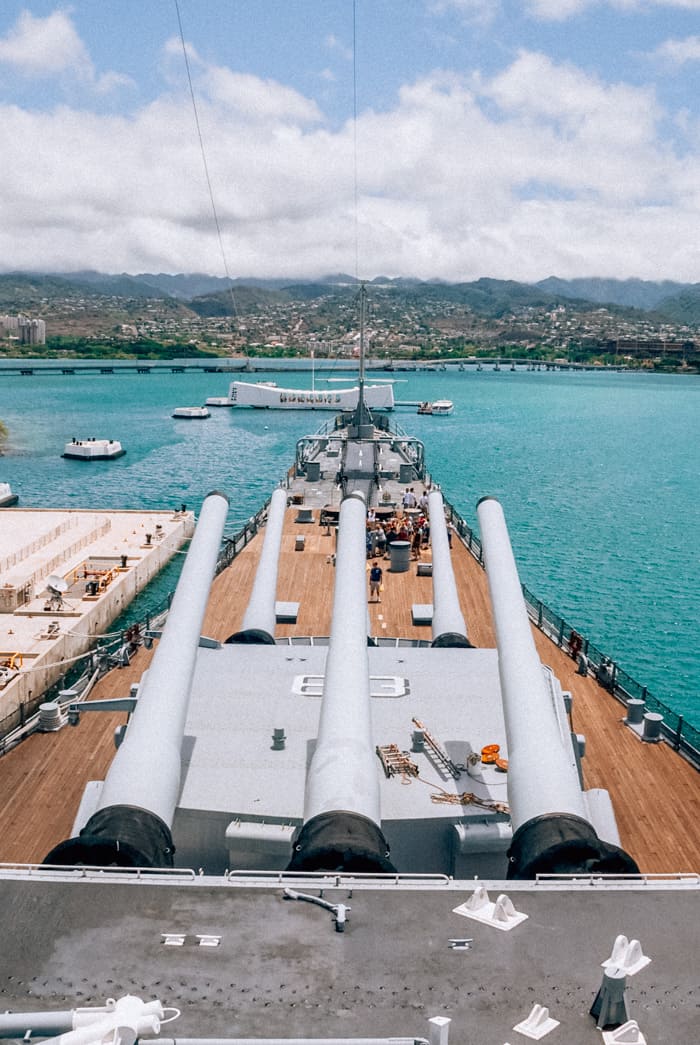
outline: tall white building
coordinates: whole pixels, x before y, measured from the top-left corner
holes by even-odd
[[[0,337],[15,337],[21,344],[34,345],[45,344],[46,336],[46,326],[44,321],[40,319],[33,319],[20,315],[15,316],[3,315],[0,319]]]

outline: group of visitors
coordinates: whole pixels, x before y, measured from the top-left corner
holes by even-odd
[[[411,547],[411,558],[420,561],[423,549],[430,546],[430,528],[428,512],[428,490],[423,491],[418,497],[413,487],[408,487],[404,493],[402,499],[402,508],[385,518],[379,518],[386,512],[370,507],[367,513],[366,546],[367,558],[370,562],[369,575],[370,601],[381,602],[381,593],[383,586],[383,571],[379,561],[389,558],[392,544],[396,542],[408,542]],[[454,529],[452,522],[446,519],[448,543],[451,549]]]
[[[427,516],[421,512],[418,516],[404,515],[398,518],[392,517],[386,522],[386,526],[380,521],[371,521],[368,516],[366,540],[367,558],[371,559],[375,557],[389,557],[391,545],[395,542],[409,542],[411,546],[411,554],[413,559],[420,559],[423,548],[429,546],[430,528]]]

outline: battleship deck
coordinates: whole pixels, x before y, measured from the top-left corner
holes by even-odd
[[[52,879],[13,881],[8,874],[0,875],[0,934],[19,946],[0,949],[0,978],[3,1010],[26,1012],[105,1004],[105,995],[156,998],[182,1013],[162,1034],[246,1041],[391,1039],[427,1041],[431,1017],[451,1020],[450,1043],[491,1045],[530,1040],[512,1031],[540,1003],[560,1025],[543,1041],[573,1045],[601,1045],[602,1037],[589,1011],[602,980],[601,962],[608,958],[618,932],[639,940],[652,965],[629,977],[626,994],[629,1015],[637,1020],[649,1045],[690,1045],[697,1040],[698,985],[696,971],[697,889],[679,884],[663,890],[650,886],[603,889],[591,881],[567,888],[510,882],[506,893],[527,919],[508,933],[460,916],[453,910],[470,897],[474,884],[431,880],[400,885],[313,879],[292,882],[296,889],[317,895],[323,885],[326,899],[352,907],[344,934],[335,932],[330,914],[312,904],[284,901],[283,882],[208,881],[197,877],[158,885],[105,872],[87,879],[66,871]],[[182,946],[164,946],[164,934],[182,934]],[[212,934],[217,946],[199,946],[197,936]],[[469,948],[451,949],[450,939],[471,939]]]
[[[606,787],[611,793],[623,846],[632,853],[644,873],[692,872],[700,869],[700,780],[696,771],[666,744],[644,744],[623,722],[623,708],[592,678],[577,675],[575,662],[537,629],[532,629],[542,662],[551,666],[563,686],[574,694],[573,729],[586,735],[586,756],[583,762],[586,787]],[[56,843],[70,834],[86,780],[102,779],[113,754],[112,730],[124,719],[123,715],[84,714],[79,727],[54,734],[35,734],[0,760],[0,862],[39,862]],[[277,635],[298,642],[329,634],[332,609],[334,529],[319,525],[319,510],[311,510],[312,522],[299,522],[299,505],[286,511],[277,594],[278,601],[299,603],[297,623],[278,624]],[[368,603],[372,635],[385,638],[430,639],[430,626],[412,624],[412,605],[431,603],[431,577],[419,576],[414,563],[406,573],[391,573],[386,562],[381,603]],[[262,536],[257,536],[213,583],[204,626],[204,633],[223,641],[240,627],[259,558]],[[460,541],[453,540],[452,561],[472,644],[493,649],[494,637],[485,573]],[[151,654],[142,649],[129,667],[113,671],[98,685],[94,697],[125,696],[147,664]],[[299,537],[304,536],[304,550],[297,550]]]

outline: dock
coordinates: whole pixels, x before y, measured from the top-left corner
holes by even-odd
[[[194,519],[192,512],[39,510],[18,508],[0,512],[0,736],[20,725],[35,708],[45,690],[66,670],[66,664],[86,652],[193,533]]]
[[[587,737],[583,770],[586,787],[606,787],[611,793],[623,845],[635,857],[643,874],[700,872],[700,774],[667,744],[646,744],[623,722],[624,710],[593,677],[577,675],[575,661],[533,625],[533,633],[540,656],[573,695],[572,730]],[[86,781],[102,779],[114,752],[113,730],[127,719],[120,713],[82,714],[80,726],[49,734],[35,733],[0,759],[0,862],[39,862],[58,841],[70,836]],[[277,594],[278,601],[299,604],[295,622],[277,624],[277,638],[301,646],[330,632],[334,572],[335,528],[322,522],[318,506],[303,511],[295,504],[286,509]],[[430,626],[413,623],[412,608],[415,603],[429,604],[433,597],[431,576],[419,574],[415,560],[407,572],[393,574],[384,560],[384,588],[380,603],[368,603],[371,634],[379,639],[430,640]],[[223,641],[241,626],[264,539],[260,532],[213,582],[203,630],[205,635]],[[473,645],[493,648],[495,641],[486,574],[456,534],[452,544],[452,559],[462,609]],[[152,652],[142,647],[129,665],[112,671],[95,687],[93,698],[126,697],[149,663]],[[422,550],[421,562],[430,562],[430,549]]]

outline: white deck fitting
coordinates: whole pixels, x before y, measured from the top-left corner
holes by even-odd
[[[610,958],[601,963],[603,968],[620,968],[627,976],[633,975],[645,968],[651,962],[651,958],[644,955],[639,941],[634,939],[630,940],[622,934],[616,937]]]
[[[603,1031],[602,1034],[604,1045],[647,1045],[647,1039],[640,1030],[636,1020],[630,1020],[621,1026],[610,1031]]]
[[[527,914],[516,911],[510,899],[504,894],[500,894],[495,902],[490,901],[488,894],[484,886],[479,886],[468,901],[453,909],[453,913],[481,922],[503,931],[509,931],[528,918]]]
[[[545,1036],[555,1029],[560,1022],[550,1017],[548,1008],[539,1004],[535,1004],[527,1019],[518,1024],[513,1028],[516,1032],[534,1040],[538,1040]]]

